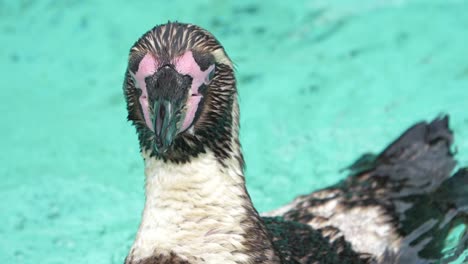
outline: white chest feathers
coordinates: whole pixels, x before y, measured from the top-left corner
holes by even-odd
[[[166,254],[173,252],[179,256],[193,262],[216,263],[237,263],[246,261],[249,257],[242,252],[246,250],[243,245],[245,232],[241,224],[246,215],[244,182],[242,172],[235,162],[227,162],[227,168],[220,165],[212,153],[208,152],[185,164],[173,164],[154,159],[144,153],[146,181],[146,201],[141,223],[134,243],[130,253],[134,260],[143,259],[156,254]]]

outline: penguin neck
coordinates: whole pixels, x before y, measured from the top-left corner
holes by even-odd
[[[144,152],[146,181],[146,200],[141,223],[129,256],[126,262],[139,261],[156,256],[176,256],[191,263],[203,262],[212,263],[252,263],[252,257],[260,258],[274,263],[277,258],[270,239],[262,221],[253,206],[245,186],[245,182],[241,165],[236,157],[223,160],[222,164],[210,150],[183,164],[172,163],[155,158]]]

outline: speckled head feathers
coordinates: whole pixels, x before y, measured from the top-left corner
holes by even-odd
[[[149,152],[153,157],[176,162],[186,162],[209,149],[214,152],[220,161],[232,155],[233,145],[237,145],[238,121],[237,90],[232,63],[219,42],[211,33],[195,25],[169,22],[155,27],[143,35],[131,48],[124,83],[124,92],[127,104],[128,118],[136,127],[142,151]]]

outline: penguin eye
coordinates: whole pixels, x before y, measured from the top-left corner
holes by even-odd
[[[216,66],[215,66],[208,75],[208,78],[207,79],[209,83],[214,77]]]

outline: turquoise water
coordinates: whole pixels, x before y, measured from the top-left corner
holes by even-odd
[[[450,113],[458,151],[457,158],[461,165],[468,165],[468,0],[416,0],[294,1],[294,6],[285,1],[141,1],[65,1],[0,0],[1,129],[0,134],[0,263],[122,263],[138,226],[143,205],[143,167],[134,130],[127,122],[121,86],[129,48],[140,35],[157,24],[172,20],[198,24],[213,32],[224,45],[237,67],[241,108],[241,136],[246,158],[248,188],[258,209],[266,211],[282,205],[296,196],[336,182],[347,175],[338,171],[348,165],[363,152],[380,150],[410,124],[423,119],[431,119],[440,113]]]

